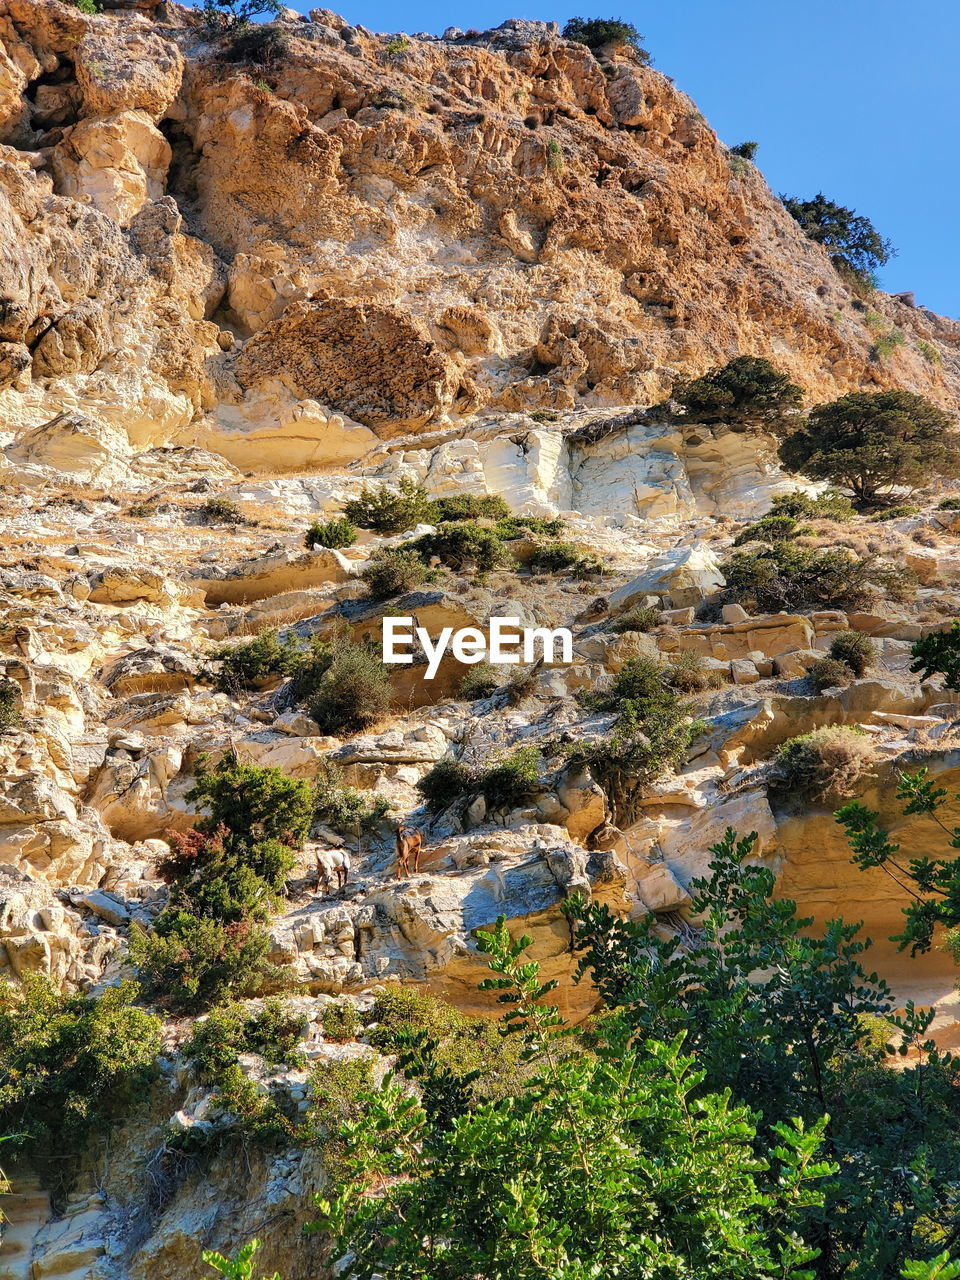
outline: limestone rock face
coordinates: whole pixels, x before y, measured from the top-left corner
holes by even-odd
[[[117,27],[105,22],[84,36],[76,49],[76,75],[81,94],[83,114],[88,117],[105,117],[119,112],[142,111],[153,120],[160,119],[178,94],[183,74],[184,59],[176,45],[153,31],[132,26]]]
[[[453,370],[428,337],[426,330],[397,309],[374,305],[352,304],[333,299],[321,303],[292,303],[279,319],[269,324],[245,345],[237,363],[237,378],[243,387],[253,386],[279,373],[300,398],[309,398],[338,409],[384,436],[401,434],[424,425],[451,405],[456,386]]]
[[[164,192],[165,176],[171,160],[171,151],[168,143],[143,111],[125,111],[105,118],[84,120],[69,130],[64,141],[53,152],[53,172],[58,193],[68,196],[87,196],[97,209],[126,228],[148,200],[159,200]]]

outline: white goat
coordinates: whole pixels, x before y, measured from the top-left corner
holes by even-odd
[[[317,870],[317,893],[323,890],[325,894],[330,892],[331,884],[335,879],[337,891],[341,891],[345,888],[351,868],[351,859],[346,849],[342,847],[325,847],[316,844],[313,849]]]

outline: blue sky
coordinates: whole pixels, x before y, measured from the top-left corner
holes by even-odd
[[[866,215],[900,251],[881,274],[881,286],[891,291],[915,289],[918,303],[960,318],[960,256],[957,251],[960,193],[960,9],[955,0],[808,0],[800,5],[767,0],[671,0],[650,6],[614,3],[568,9],[529,0],[462,0],[455,8],[425,0],[409,0],[401,6],[380,0],[345,0],[338,13],[375,31],[441,31],[447,26],[488,28],[514,16],[564,22],[573,12],[585,17],[616,15],[636,23],[657,66],[688,92],[724,142],[760,141],[757,162],[774,191],[807,197],[822,189],[827,196]]]

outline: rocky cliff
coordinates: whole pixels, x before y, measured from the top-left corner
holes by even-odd
[[[909,643],[952,614],[960,571],[960,519],[931,492],[917,513],[852,531],[824,521],[818,538],[914,570],[920,590],[910,603],[787,612],[694,611],[723,585],[721,564],[739,527],[800,482],[780,472],[769,437],[649,414],[677,381],[743,353],[767,356],[816,403],[851,389],[909,388],[951,408],[960,400],[960,325],[877,292],[865,305],[784,210],[753,165],[735,161],[685,94],[626,50],[599,57],[542,23],[512,21],[492,32],[399,38],[373,34],[322,9],[280,20],[279,50],[247,63],[206,37],[195,13],[167,3],[88,14],[58,0],[0,0],[0,671],[16,684],[19,720],[0,735],[0,976],[46,973],[70,990],[117,979],[131,921],[150,922],[167,894],[155,870],[168,835],[197,821],[188,793],[201,751],[274,767],[306,780],[331,760],[352,786],[390,802],[391,818],[363,842],[343,894],[316,894],[309,854],[295,872],[270,942],[311,1021],[305,1050],[314,1061],[354,1052],[324,1038],[319,1013],[345,992],[365,1011],[378,985],[413,982],[482,1013],[475,931],[504,913],[527,932],[571,1019],[587,1014],[592,996],[575,984],[561,899],[576,890],[626,912],[658,911],[675,928],[711,846],[728,826],[759,833],[759,852],[810,914],[862,917],[878,940],[894,933],[902,905],[888,879],[855,871],[826,804],[795,807],[770,789],[770,757],[782,741],[825,724],[864,727],[878,758],[866,793],[909,852],[924,850],[928,820],[896,818],[896,770],[921,761],[956,786],[960,739],[952,695],[910,673]],[[574,630],[574,664],[537,670],[524,697],[457,698],[460,669],[397,668],[393,715],[364,735],[330,738],[272,687],[224,693],[209,674],[212,647],[274,627],[297,636],[376,632],[379,615],[358,575],[382,539],[366,532],[347,550],[303,550],[309,519],[336,512],[367,483],[417,480],[433,497],[501,495],[515,514],[563,518],[568,536],[601,558],[604,576],[452,573],[399,603],[432,630],[505,616]],[[160,1173],[167,1124],[193,1125],[208,1098],[176,1054],[190,1028],[170,1020],[161,1083],[149,1109],[93,1152],[68,1208],[53,1215],[30,1170],[17,1168],[0,1276],[122,1280],[195,1275],[197,1244],[226,1249],[257,1233],[266,1241],[262,1264],[292,1280],[318,1275],[318,1250],[297,1235],[323,1171],[312,1154],[287,1151]],[[630,822],[615,827],[610,799],[587,770],[565,767],[551,745],[589,741],[610,727],[576,700],[642,654],[666,659],[699,652],[715,686],[696,695],[704,726],[682,768],[650,787]],[[542,776],[528,803],[507,812],[485,805],[430,823],[414,784],[441,757],[483,762],[530,743],[543,752]],[[941,1003],[940,1037],[954,1036],[952,967],[938,952],[908,969],[886,943],[879,950],[901,997]],[[875,667],[845,688],[816,693],[806,671],[849,625],[874,636]],[[402,817],[429,831],[420,874],[394,879],[391,823]],[[651,633],[617,632],[611,623],[637,603],[662,611]],[[307,1074],[292,1071],[279,1083],[300,1104]],[[876,352],[878,328],[904,337],[883,359]]]

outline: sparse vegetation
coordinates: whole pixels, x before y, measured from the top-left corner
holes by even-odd
[[[558,541],[544,545],[536,550],[526,563],[533,573],[564,573],[578,579],[605,572],[605,566],[598,556],[586,549],[576,544]]]
[[[753,542],[762,542],[768,544],[774,544],[798,536],[812,532],[810,528],[802,528],[794,517],[786,515],[768,515],[744,528],[734,540],[733,546],[738,547]]]
[[[725,683],[722,673],[718,669],[709,667],[703,655],[694,650],[684,650],[669,660],[666,671],[668,681],[671,687],[683,693],[696,693],[719,688]]]
[[[315,803],[314,814],[316,820],[343,834],[363,833],[372,830],[392,806],[383,796],[376,796],[371,800],[363,793],[343,784],[343,770],[330,760],[323,760],[319,765],[314,783]]]
[[[828,519],[840,522],[846,522],[855,518],[856,512],[849,498],[838,491],[827,489],[815,498],[799,491],[790,494],[780,495],[773,499],[770,515],[812,519]]]
[[[729,148],[731,154],[752,162],[755,157],[760,144],[756,141],[745,141]]]
[[[362,1026],[355,1004],[349,1000],[340,1000],[328,1003],[322,1009],[322,1025],[325,1038],[341,1043],[354,1040]]]
[[[417,789],[424,799],[431,812],[439,813],[469,792],[473,786],[474,776],[471,770],[461,762],[450,757],[445,757],[435,763],[431,768],[417,783]]]
[[[867,505],[881,502],[884,494],[899,486],[917,487],[935,474],[942,476],[960,474],[960,454],[953,416],[919,395],[901,390],[852,393],[813,409],[804,424],[781,441],[780,456],[785,466],[814,478],[846,485],[858,501]]]
[[[884,522],[903,517],[914,515],[920,513],[920,508],[911,504],[903,504],[873,514],[868,518],[873,522]]]
[[[283,6],[279,0],[204,0],[202,12],[206,33],[211,36],[237,32],[245,28],[256,18],[265,13],[273,17],[278,16]]]
[[[276,629],[264,629],[253,639],[236,644],[220,646],[213,651],[210,659],[219,665],[217,680],[219,688],[225,692],[232,693],[240,689],[256,689],[266,681],[278,676],[290,674],[297,662],[298,648],[289,638],[282,642]]]
[[[18,705],[20,698],[20,689],[18,684],[10,678],[4,677],[0,679],[0,733],[17,725],[21,718]]]
[[[520,747],[506,758],[487,767],[480,773],[476,781],[476,787],[484,796],[490,808],[509,810],[519,807],[539,790],[539,752],[535,746]]]
[[[395,488],[383,485],[373,489],[364,486],[357,498],[347,502],[344,507],[344,516],[355,525],[383,535],[396,535],[407,531],[422,523],[430,523],[434,512],[431,502],[425,490],[409,477],[403,477]]]
[[[310,526],[305,536],[305,546],[309,549],[320,547],[332,549],[343,549],[353,545],[357,538],[357,527],[344,517],[336,517],[326,521],[314,521]]]
[[[757,428],[769,428],[781,425],[795,415],[801,405],[802,394],[799,388],[763,357],[740,356],[694,380],[680,382],[673,387],[672,397],[684,407],[689,420],[710,425],[719,424]]]
[[[825,657],[813,663],[808,672],[809,678],[819,694],[827,689],[846,686],[850,684],[854,676],[853,672],[846,662],[830,657]]]
[[[633,608],[616,618],[612,619],[609,625],[611,630],[618,633],[631,632],[639,632],[644,633],[654,630],[660,623],[662,610],[659,606],[641,605]]]
[[[501,672],[485,660],[469,667],[460,682],[458,692],[460,697],[465,700],[470,701],[488,697],[504,683]]]
[[[401,33],[390,38],[384,46],[384,53],[387,58],[392,60],[396,60],[402,57],[410,48],[410,41],[407,36]]]
[[[206,500],[199,509],[200,516],[207,524],[230,524],[237,525],[246,523],[238,505],[235,501],[220,497],[213,497]]]
[[[465,494],[445,497],[432,501],[431,524],[449,521],[486,519],[497,521],[510,518],[509,507],[503,498],[498,495],[475,495]]]
[[[566,23],[563,29],[563,38],[587,45],[594,53],[607,47],[630,46],[642,63],[647,63],[651,60],[648,52],[641,44],[643,37],[633,24],[618,18],[602,18],[585,19],[578,17],[572,17]]]
[[[290,41],[284,30],[276,23],[243,25],[231,31],[220,56],[227,62],[253,65],[267,68],[281,64],[290,53]]]
[[[726,581],[725,597],[755,613],[817,609],[860,609],[870,601],[876,588],[901,598],[911,590],[916,578],[908,568],[882,564],[871,558],[859,559],[844,548],[824,550],[802,547],[789,542],[778,542],[752,551],[735,552],[721,568]]]
[[[876,762],[876,754],[868,735],[853,728],[836,726],[818,728],[810,733],[787,740],[779,748],[775,757],[776,772],[772,784],[773,789],[791,798],[803,798],[818,801],[828,797],[847,798],[855,794]]]
[[[483,527],[469,521],[440,523],[435,531],[421,536],[411,544],[411,550],[427,562],[435,557],[444,564],[461,571],[468,565],[473,565],[477,572],[486,572],[502,566],[515,564],[495,529]]]
[[[943,361],[942,355],[939,349],[935,345],[924,339],[920,339],[917,343],[917,350],[928,363],[937,366],[942,365]]]
[[[547,144],[546,149],[546,164],[549,172],[556,175],[563,172],[564,166],[564,156],[562,146],[555,140],[551,139]]]

